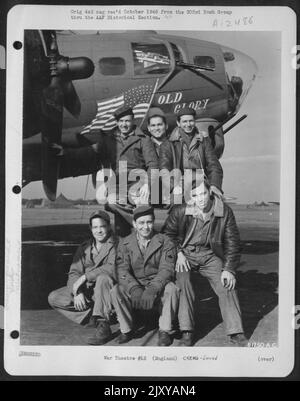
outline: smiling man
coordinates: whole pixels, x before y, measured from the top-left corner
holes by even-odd
[[[67,286],[54,291],[49,295],[48,300],[50,305],[65,316],[75,322],[81,324],[92,314],[89,326],[96,328],[94,336],[88,339],[88,343],[92,345],[101,345],[108,341],[112,335],[109,323],[112,307],[110,299],[110,292],[116,281],[115,269],[116,249],[116,240],[112,233],[109,216],[105,211],[100,210],[93,213],[90,218],[89,222],[92,238],[86,241],[79,246],[73,258],[73,262],[70,268]]]
[[[248,342],[244,335],[238,298],[235,289],[236,283],[235,272],[239,265],[240,259],[240,243],[239,234],[234,215],[230,207],[219,200],[215,202],[214,197],[210,195],[209,184],[205,181],[195,184],[193,183],[188,204],[174,206],[162,230],[177,244],[177,255],[176,268],[177,284],[180,289],[180,297],[178,317],[180,329],[182,333],[182,343],[186,346],[192,346],[194,339],[194,315],[195,291],[193,287],[193,274],[200,274],[208,280],[219,299],[219,304],[225,327],[226,333],[229,337],[232,344],[244,347]]]
[[[140,128],[135,125],[133,109],[129,107],[122,107],[116,111],[114,115],[118,126],[111,131],[104,134],[104,139],[106,158],[104,162],[104,166],[112,169],[115,174],[112,180],[107,181],[108,190],[111,195],[116,194],[116,199],[108,198],[108,202],[106,208],[116,214],[123,217],[122,222],[118,225],[118,229],[121,236],[128,235],[132,224],[132,213],[135,205],[148,203],[152,178],[151,171],[158,169],[158,158],[153,143],[150,138],[143,133]],[[129,175],[134,176],[136,172],[136,177],[140,177],[140,184],[136,191],[132,189],[136,186],[138,180],[130,182]],[[124,186],[125,179],[128,179],[128,187]],[[131,198],[127,195],[130,191]]]
[[[168,140],[162,143],[160,147],[159,160],[159,169],[171,172],[177,168],[183,175],[185,170],[200,171],[207,177],[210,184],[210,192],[222,197],[222,187],[223,171],[221,165],[214,152],[209,139],[205,138],[203,134],[199,132],[196,126],[195,116],[196,114],[194,109],[185,107],[177,115],[177,126],[171,134]],[[171,190],[177,194],[183,192],[181,182],[177,182],[171,181]],[[165,199],[168,195],[167,193],[164,197]]]
[[[173,243],[166,235],[154,233],[154,211],[152,207],[148,206],[140,206],[134,210],[134,226],[135,232],[121,241],[118,248],[117,261],[117,273],[119,285],[115,286],[111,292],[112,298],[112,302],[116,311],[120,327],[121,334],[117,340],[120,344],[128,342],[132,338],[134,323],[133,314],[134,310],[141,310],[148,311],[155,307],[160,308],[161,311],[159,321],[159,335],[158,346],[169,346],[172,341],[170,334],[173,322],[176,316],[178,304],[178,297],[179,289],[174,285],[176,249]]]
[[[163,111],[159,108],[155,107],[149,109],[148,115],[147,126],[149,132],[151,136],[151,139],[155,147],[156,152],[158,157],[159,157],[159,152],[161,144],[167,139],[167,131],[168,127],[165,115]]]
[[[168,127],[166,118],[164,113],[159,107],[154,107],[149,109],[147,123],[147,128],[154,146],[157,156],[159,159],[160,149],[161,145],[167,140],[167,131]],[[161,178],[162,177],[158,177],[158,182],[157,180],[154,186],[154,182],[152,182],[151,195],[151,204],[155,207],[163,207],[163,184]]]

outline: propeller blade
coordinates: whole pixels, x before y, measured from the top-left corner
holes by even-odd
[[[51,37],[50,50],[49,54],[50,74],[50,84],[43,90],[43,94],[42,109],[43,118],[49,119],[54,122],[62,122],[63,105],[64,95],[61,82],[57,69],[57,63],[59,55],[55,33],[51,33]]]
[[[50,61],[50,72],[51,78],[49,86],[43,90],[42,111],[41,127],[42,137],[41,158],[42,156],[42,179],[45,192],[48,198],[52,201],[56,199],[57,183],[59,172],[60,161],[58,155],[58,149],[60,149],[62,130],[64,93],[62,87],[61,79],[58,74],[57,69],[57,62],[59,55],[55,32],[51,36],[50,50],[49,55]]]
[[[98,171],[96,171],[92,173],[92,182],[94,189],[96,189],[97,183],[97,175]]]
[[[54,122],[60,122],[63,110],[63,103],[64,95],[61,86],[56,81],[60,79],[55,76],[55,80],[53,77],[49,86],[43,90],[42,113],[43,118],[49,119]]]
[[[62,87],[64,96],[63,103],[64,101],[64,106],[74,117],[78,118],[80,114],[81,109],[81,105],[80,101],[73,84],[72,81],[65,81],[62,83]]]
[[[56,199],[57,183],[59,173],[60,161],[59,154],[62,148],[61,146],[53,142],[49,142],[49,138],[53,139],[54,137],[60,140],[61,130],[61,123],[50,122],[52,121],[45,119],[43,121],[42,137],[41,154],[42,180],[44,189],[46,194],[49,199],[53,201]]]
[[[41,151],[42,161],[42,174],[43,180],[42,178],[43,186],[44,190],[49,200],[54,201],[56,198],[57,188],[57,184],[59,171],[59,167],[60,163],[58,158],[51,155],[51,150],[46,143],[42,145]]]

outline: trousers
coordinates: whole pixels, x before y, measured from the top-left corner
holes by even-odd
[[[172,330],[173,322],[177,315],[179,296],[179,290],[174,283],[170,282],[165,287],[160,299],[160,303],[161,311],[159,319],[159,330],[168,332]],[[116,285],[111,292],[111,300],[117,315],[120,326],[120,331],[123,333],[127,333],[131,331],[133,327],[133,311],[130,294],[120,285]]]
[[[104,319],[109,320],[109,318],[113,308],[111,303],[110,292],[114,285],[114,280],[109,276],[101,273],[97,278],[91,295],[91,291],[83,291],[88,301],[86,310],[82,311],[76,310],[74,306],[74,298],[67,286],[63,287],[50,293],[48,297],[48,301],[51,307],[59,312],[69,319],[81,325],[91,313],[94,316],[99,316]]]
[[[178,316],[179,326],[181,331],[193,331],[195,324],[194,318],[195,314],[194,308],[195,300],[195,290],[193,286],[193,274],[200,274],[208,279],[210,285],[218,297],[220,310],[225,328],[226,334],[230,335],[244,332],[242,324],[241,313],[237,292],[234,290],[229,290],[224,287],[221,281],[221,277],[223,264],[222,260],[211,252],[211,253],[198,254],[197,258],[191,258],[192,271],[187,272],[177,273],[176,285],[180,288],[180,294]],[[195,266],[195,259],[197,259],[199,265]],[[190,256],[186,255],[188,261]]]

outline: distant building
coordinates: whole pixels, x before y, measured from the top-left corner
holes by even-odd
[[[253,204],[249,204],[248,203],[247,208],[256,208],[265,207],[269,207],[269,205],[263,201],[261,202],[257,202],[256,200]]]
[[[35,206],[34,201],[30,199],[25,203],[25,208],[34,208]]]
[[[60,208],[61,209],[65,209],[76,208],[72,200],[67,199],[63,194],[60,194],[56,199],[55,201],[51,201],[47,199],[44,199],[42,205],[43,208],[47,208],[51,209],[52,208],[56,209]]]

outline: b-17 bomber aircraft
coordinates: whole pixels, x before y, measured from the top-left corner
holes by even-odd
[[[182,108],[187,106],[195,109],[197,127],[208,132],[216,154],[220,158],[224,149],[224,134],[243,119],[245,115],[224,131],[222,126],[237,114],[257,74],[257,68],[253,59],[238,51],[210,42],[178,36],[158,34],[154,31],[132,31],[111,33],[99,32],[92,34],[83,34],[66,31],[50,31],[26,30],[25,35],[24,59],[23,158],[23,186],[32,181],[42,180],[46,195],[51,201],[56,198],[57,179],[66,177],[95,174],[97,167],[90,157],[91,146],[98,142],[101,131],[108,131],[116,125],[113,114],[120,106],[129,106],[133,108],[136,124],[146,131],[147,127],[147,114],[150,107],[159,107],[165,112],[170,132],[176,125],[176,115]],[[80,148],[85,156],[84,161],[76,159],[66,165],[59,156],[61,150]]]

